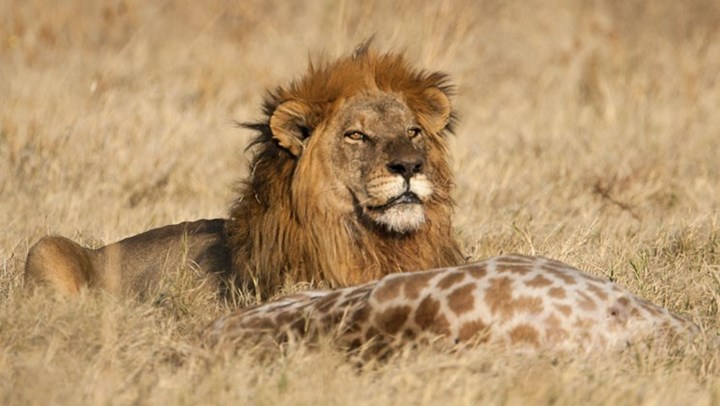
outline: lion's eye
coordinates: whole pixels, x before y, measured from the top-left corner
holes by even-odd
[[[364,141],[367,137],[365,134],[359,131],[348,131],[343,135],[347,138],[354,141]]]
[[[407,130],[408,135],[410,139],[411,139],[415,138],[421,134],[421,129],[418,127],[412,127]]]

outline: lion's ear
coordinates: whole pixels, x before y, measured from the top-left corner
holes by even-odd
[[[305,147],[303,142],[310,134],[311,130],[308,121],[311,112],[309,106],[299,101],[286,101],[279,105],[275,110],[270,118],[269,123],[274,138],[278,141],[279,145],[288,150],[295,156],[299,156]]]
[[[437,133],[445,129],[450,119],[452,110],[450,101],[448,95],[440,89],[436,87],[429,87],[422,92],[423,100],[426,105],[426,113],[423,115],[429,130],[433,133]]]

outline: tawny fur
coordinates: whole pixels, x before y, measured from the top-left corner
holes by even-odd
[[[24,275],[26,288],[32,290],[41,287],[48,287],[63,295],[75,295],[88,288],[101,289],[112,294],[133,296],[141,298],[152,294],[162,278],[178,271],[204,273],[209,275],[205,284],[217,290],[224,285],[222,276],[229,270],[230,264],[224,233],[225,219],[188,222],[157,228],[96,249],[84,247],[66,238],[58,236],[46,236],[31,247],[26,262]]]
[[[583,348],[588,350],[621,346],[643,338],[690,336],[698,331],[694,324],[638,297],[609,281],[592,276],[566,264],[540,257],[506,255],[463,266],[419,272],[390,275],[371,283],[343,289],[303,292],[251,308],[237,311],[220,319],[211,326],[209,336],[215,343],[251,346],[266,340],[280,344],[292,339],[312,341],[324,334],[340,346],[352,349],[370,345],[375,348],[439,337],[451,343],[487,343],[510,347],[570,349]]]

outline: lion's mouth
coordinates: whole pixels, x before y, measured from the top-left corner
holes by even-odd
[[[404,204],[422,204],[420,199],[414,192],[407,191],[389,200],[385,203],[381,205],[368,207],[369,210],[376,211],[383,211],[391,207]]]

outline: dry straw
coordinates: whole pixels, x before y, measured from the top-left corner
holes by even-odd
[[[462,117],[451,150],[458,183],[455,228],[468,253],[477,259],[505,252],[537,253],[574,264],[594,274],[609,277],[645,298],[694,319],[711,335],[717,334],[720,297],[720,114],[720,5],[710,0],[633,2],[541,1],[308,1],[270,3],[263,1],[100,2],[31,0],[0,2],[0,219],[5,228],[0,238],[0,404],[193,404],[197,403],[276,404],[715,404],[720,398],[720,358],[717,348],[705,343],[678,349],[636,347],[604,356],[499,353],[486,348],[449,352],[431,347],[405,351],[384,364],[359,366],[331,348],[292,349],[271,357],[210,352],[200,345],[196,332],[226,310],[182,281],[169,283],[153,302],[136,304],[97,295],[70,302],[21,297],[21,274],[28,246],[47,233],[63,234],[94,246],[150,228],[182,220],[226,215],[235,181],[244,175],[248,160],[242,151],[251,134],[234,128],[231,122],[257,119],[262,91],[300,75],[309,55],[348,53],[359,40],[374,34],[382,50],[406,50],[409,59],[426,68],[446,70],[459,87],[455,101]]]

